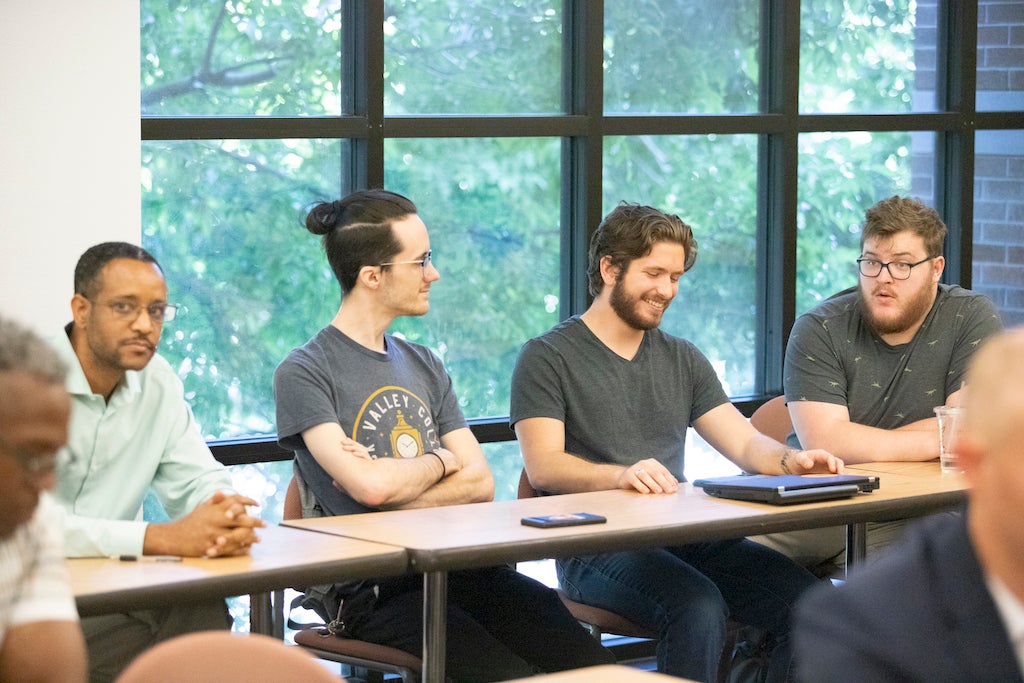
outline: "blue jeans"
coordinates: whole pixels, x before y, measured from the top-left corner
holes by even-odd
[[[791,679],[791,655],[789,643],[790,615],[795,602],[804,590],[816,584],[815,576],[779,553],[745,539],[562,559],[557,562],[558,579],[568,596],[577,601],[611,610],[659,634],[657,649],[658,671],[701,681],[715,681],[728,618],[767,630],[775,638],[767,681],[785,681]]]

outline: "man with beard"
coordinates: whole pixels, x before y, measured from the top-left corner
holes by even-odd
[[[167,285],[157,261],[141,247],[121,242],[107,242],[90,247],[79,259],[74,273],[73,320],[55,340],[55,349],[70,369],[67,382],[72,404],[68,444],[58,455],[55,498],[61,508],[65,551],[68,556],[169,555],[213,558],[248,553],[262,522],[246,513],[255,500],[232,493],[229,472],[213,458],[184,399],[182,383],[168,363],[155,353],[164,322],[172,319],[177,307],[167,302]],[[110,681],[139,651],[169,637],[191,631],[230,627],[230,619],[223,599],[151,610],[93,617],[81,620],[89,651],[90,681]],[[172,521],[151,524],[138,519],[144,497],[152,489]]]
[[[828,449],[847,462],[933,460],[939,456],[938,424],[932,409],[941,405],[957,405],[968,360],[982,341],[1002,328],[992,303],[982,295],[951,285],[938,284],[945,264],[942,249],[947,229],[937,212],[914,199],[893,196],[868,209],[862,233],[858,285],[833,296],[796,320],[786,351],[784,385],[795,431],[789,445]],[[818,565],[824,571],[844,561],[845,531],[838,527],[757,538],[808,566]],[[871,556],[901,534],[903,521],[869,524],[868,545]]]
[[[835,590],[809,592],[798,606],[794,633],[799,680],[811,683],[926,681],[932,682],[995,681],[1004,683],[1024,681],[1024,495],[1024,467],[1020,466],[1024,443],[1024,326],[988,339],[970,362],[963,402],[964,415],[956,446],[968,488],[968,502],[964,515],[939,515],[912,525],[900,546]]]
[[[679,279],[696,261],[697,245],[690,227],[677,217],[649,207],[623,203],[603,219],[590,244],[588,274],[593,303],[584,314],[570,318],[523,346],[512,378],[511,421],[519,439],[530,481],[542,493],[555,494],[620,488],[646,494],[675,494],[683,477],[685,438],[691,424],[710,444],[746,471],[774,474],[842,471],[842,462],[823,450],[803,451],[789,448],[757,432],[729,401],[708,360],[691,343],[658,330],[663,314],[677,293]],[[791,660],[788,642],[790,610],[801,592],[816,582],[812,575],[780,554],[741,538],[728,541],[558,559],[556,566],[561,585],[572,599],[611,610],[659,634],[657,650],[658,671],[697,680],[714,681],[728,617],[768,630],[774,639],[768,681],[788,680]]]

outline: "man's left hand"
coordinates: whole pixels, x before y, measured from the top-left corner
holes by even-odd
[[[840,475],[844,470],[844,464],[841,459],[822,449],[805,450],[801,451],[789,449],[782,456],[780,462],[780,468],[783,474],[831,473]]]

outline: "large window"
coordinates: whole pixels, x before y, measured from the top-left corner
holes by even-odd
[[[512,497],[520,465],[507,420],[510,372],[521,343],[586,307],[586,243],[604,214],[622,200],[650,203],[678,214],[693,226],[702,250],[664,324],[669,331],[690,338],[709,356],[734,399],[746,410],[781,388],[783,348],[795,315],[852,283],[864,209],[893,193],[919,196],[939,210],[949,226],[946,281],[978,286],[995,300],[1007,323],[1024,320],[1021,169],[1024,1],[808,0],[798,4],[784,0],[397,0],[272,2],[268,0],[141,0],[143,242],[160,258],[182,315],[167,327],[162,351],[178,369],[205,433],[225,460],[276,459],[271,373],[284,355],[330,321],[341,296],[316,239],[301,226],[309,205],[362,187],[384,186],[412,197],[428,226],[442,279],[434,288],[429,315],[396,321],[393,331],[430,346],[443,358],[499,478],[499,497]],[[288,475],[282,462],[267,481]]]

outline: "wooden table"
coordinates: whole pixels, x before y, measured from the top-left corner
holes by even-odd
[[[643,495],[622,489],[486,503],[286,521],[289,526],[405,547],[413,570],[424,572],[424,681],[444,681],[445,623],[448,571],[518,561],[701,542],[784,531],[842,525],[859,529],[862,537],[865,523],[919,516],[958,505],[964,498],[965,483],[959,475],[942,475],[937,463],[878,464],[850,470],[880,475],[880,490],[848,499],[783,506],[716,499],[687,484],[674,495]],[[607,524],[545,529],[523,526],[519,520],[525,516],[589,511],[607,516]]]
[[[866,554],[866,521],[883,521],[920,516],[961,505],[966,497],[966,483],[960,474],[942,473],[937,460],[921,462],[884,462],[853,465],[846,468],[850,474],[878,475],[887,487],[886,495],[905,495],[904,501],[907,506],[899,515],[891,517],[881,517],[869,520],[847,523],[847,570],[864,561]],[[922,485],[932,487],[930,491],[921,491]]]
[[[346,537],[312,533],[287,527],[269,526],[258,531],[262,541],[254,545],[250,556],[209,559],[187,557],[180,562],[128,562],[106,558],[70,558],[67,563],[79,613],[82,617],[156,607],[177,603],[230,597],[235,595],[258,594],[285,588],[336,582],[344,578],[362,578],[400,574],[408,570],[408,556],[403,548]],[[267,604],[254,598],[251,603],[254,631],[271,632],[275,629]]]

